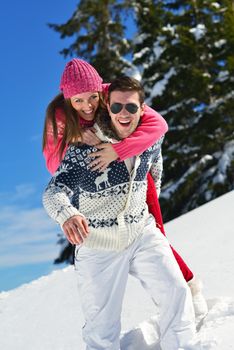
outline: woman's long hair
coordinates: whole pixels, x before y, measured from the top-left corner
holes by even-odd
[[[60,109],[64,116],[64,126],[62,140],[61,144],[59,148],[59,156],[62,160],[62,155],[65,148],[68,144],[77,142],[81,140],[82,138],[79,113],[78,115],[77,111],[71,105],[70,99],[65,99],[62,93],[60,93],[50,102],[47,108],[44,126],[43,135],[43,140],[42,147],[44,151],[47,143],[48,133],[53,133],[54,143],[56,145],[58,138],[58,127],[56,117],[56,110]],[[102,93],[99,92],[99,106],[95,114],[95,119],[97,114],[101,114],[103,110],[106,110],[106,105]]]

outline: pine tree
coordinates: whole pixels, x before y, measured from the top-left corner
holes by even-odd
[[[199,0],[183,1],[146,1],[139,1],[139,8],[137,13],[138,35],[144,39],[136,46],[134,63],[142,66],[142,81],[148,97],[148,102],[168,120],[169,130],[164,143],[164,185],[161,195],[161,203],[165,221],[169,220],[212,199],[234,188],[234,159],[233,64],[233,37],[234,33],[233,18],[233,5],[231,1],[203,1]],[[147,14],[143,7],[150,3],[152,11]]]
[[[122,72],[124,68],[132,67],[125,57],[132,52],[131,43],[130,39],[125,38],[127,28],[125,24],[131,12],[131,1],[127,0],[123,1],[107,0],[81,0],[71,18],[64,24],[59,25],[55,24],[48,24],[51,28],[60,33],[61,38],[70,37],[75,38],[74,42],[67,48],[64,49],[60,52],[65,56],[76,56],[85,59],[95,67],[103,78],[105,82],[109,82]]]

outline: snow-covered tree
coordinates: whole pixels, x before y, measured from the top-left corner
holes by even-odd
[[[126,36],[126,29],[127,19],[130,14],[131,1],[127,0],[123,1],[107,0],[80,0],[76,9],[70,19],[65,24],[49,24],[49,26],[60,34],[61,38],[71,37],[75,40],[69,47],[62,50],[61,53],[65,56],[76,56],[85,59],[95,67],[106,82],[108,82],[115,78],[125,68],[131,67],[130,62],[125,58],[131,51],[131,42]]]
[[[161,1],[138,1],[137,14],[138,35],[136,39],[134,62],[141,67],[142,75],[142,81],[146,91],[149,103],[165,117],[169,125],[169,130],[164,143],[164,184],[161,196],[161,201],[164,219],[168,220],[200,205],[234,188],[234,108],[233,76],[234,10],[232,1],[191,0],[186,2],[177,0]]]

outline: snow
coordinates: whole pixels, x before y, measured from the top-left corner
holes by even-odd
[[[153,46],[153,49],[155,57],[154,59],[158,60],[162,54],[165,50],[165,47],[161,46],[160,44],[162,40],[162,36],[161,39],[161,40],[156,41]]]
[[[231,164],[231,163],[234,159],[234,140],[227,142],[224,148],[224,151],[220,157],[218,164],[218,171],[217,175],[213,178],[213,184],[218,183],[224,183],[226,179],[227,173],[227,169]]]
[[[176,27],[175,25],[172,26],[171,24],[167,24],[167,26],[162,27],[162,31],[166,32],[170,32],[173,37],[175,35]]]
[[[205,24],[197,24],[197,26],[193,28],[192,27],[189,31],[191,32],[189,33],[192,33],[197,41],[201,39],[205,34],[206,33],[206,29],[204,25]]]
[[[162,78],[159,82],[158,80],[154,86],[153,86],[150,97],[148,99],[146,102],[149,104],[150,101],[153,97],[162,95],[162,94],[165,89],[168,82],[171,77],[172,76],[176,74],[174,67],[171,67],[169,71],[164,75],[163,80]]]
[[[134,54],[134,60],[137,59],[143,58],[142,57],[144,54],[149,52],[151,50],[147,47],[144,47],[142,50]]]
[[[217,99],[212,103],[208,106],[207,111],[208,113],[212,113],[218,106],[223,104],[224,103],[228,100],[233,98],[234,96],[234,91],[232,91],[225,96],[219,99]]]
[[[139,45],[143,43],[145,39],[146,40],[149,36],[149,34],[143,33],[140,34],[136,36],[135,35],[134,42],[133,40],[134,45]]]
[[[214,8],[219,9],[220,9],[220,4],[216,2],[214,2],[211,4]]]
[[[217,48],[219,48],[227,43],[227,40],[225,39],[221,39],[217,41],[214,43],[214,46]]]
[[[202,349],[225,350],[234,349],[234,281],[233,266],[234,262],[233,249],[234,244],[233,213],[234,191],[232,191],[166,224],[167,235],[174,247],[178,250],[195,273],[202,279],[204,286],[204,294],[207,300],[209,308],[209,313],[201,325],[198,335],[202,342]],[[7,350],[85,350],[81,335],[81,329],[83,321],[76,284],[76,276],[73,267],[68,267],[13,290],[0,293],[0,349]],[[157,318],[155,314],[155,307],[140,285],[133,278],[129,278],[123,307],[121,345],[121,350],[159,350],[158,345]]]
[[[186,180],[188,177],[190,175],[203,165],[203,168],[205,164],[213,159],[211,155],[207,154],[208,155],[205,155],[195,163],[191,165],[187,171],[181,177],[180,179],[166,187],[164,191],[163,189],[162,197],[168,199],[175,193],[179,186],[186,182]]]
[[[170,112],[176,111],[184,105],[186,105],[192,103],[193,103],[194,99],[195,98],[193,98],[184,100],[183,101],[171,106],[166,110],[160,110],[160,114],[165,115],[169,113]]]
[[[127,67],[123,69],[123,73],[128,76],[130,76],[138,80],[139,81],[141,81],[141,74],[137,66],[136,66],[132,64],[131,67]]]
[[[219,74],[217,78],[217,81],[222,82],[223,82],[229,78],[229,71],[222,71],[220,72],[219,73]]]

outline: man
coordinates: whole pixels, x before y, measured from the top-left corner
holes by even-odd
[[[137,157],[122,162],[114,161],[102,174],[90,170],[88,155],[92,154],[94,148],[88,145],[70,146],[61,165],[50,182],[44,194],[43,201],[48,214],[61,225],[69,241],[76,246],[75,264],[77,272],[81,304],[86,322],[83,331],[83,338],[87,346],[87,350],[119,350],[120,322],[122,303],[129,273],[138,278],[157,306],[160,314],[159,326],[161,335],[160,342],[161,350],[193,349],[192,343],[195,332],[194,315],[191,294],[175,260],[167,240],[156,227],[153,217],[149,215],[145,200],[147,184],[146,179],[149,170],[157,183],[158,181],[158,168],[162,139],[154,145]],[[137,80],[127,77],[121,77],[113,82],[109,88],[109,97],[107,106],[109,114],[100,114],[97,121],[98,136],[105,140],[104,132],[108,138],[123,139],[130,135],[136,128],[143,113],[144,101],[144,91]]]

